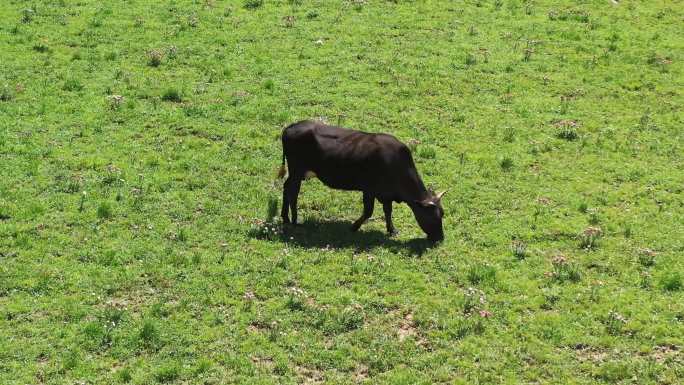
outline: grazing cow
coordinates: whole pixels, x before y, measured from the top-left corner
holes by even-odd
[[[392,221],[392,202],[404,202],[411,208],[419,225],[431,241],[436,242],[444,239],[442,224],[443,210],[440,202],[444,192],[436,194],[426,189],[416,169],[409,149],[392,135],[367,133],[324,124],[320,122],[304,120],[293,124],[285,128],[282,134],[283,157],[279,177],[284,177],[286,172],[285,163],[287,159],[288,177],[284,184],[281,216],[285,223],[290,223],[288,212],[292,211],[292,223],[297,224],[297,201],[301,183],[304,178],[312,173],[324,184],[334,189],[363,191],[363,215],[353,223],[352,230],[357,231],[364,222],[372,216],[375,198],[383,204],[387,231],[391,235],[396,234]]]

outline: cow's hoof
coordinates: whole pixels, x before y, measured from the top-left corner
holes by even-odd
[[[394,237],[398,236],[399,232],[396,230],[391,230],[393,231],[389,231],[388,234],[389,237]]]
[[[350,228],[350,231],[353,232],[357,232],[359,230],[360,226],[360,224],[355,224],[357,223],[353,224]]]

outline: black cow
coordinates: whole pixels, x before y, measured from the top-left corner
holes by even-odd
[[[286,172],[285,163],[287,158],[289,174],[284,186],[281,216],[285,223],[291,222],[287,211],[292,210],[292,223],[297,223],[297,202],[301,181],[312,172],[322,183],[334,189],[362,191],[364,208],[361,217],[353,223],[352,230],[357,231],[364,222],[372,216],[375,198],[383,204],[387,231],[392,235],[396,232],[392,222],[392,202],[405,202],[412,210],[419,225],[432,241],[441,241],[444,237],[442,225],[443,210],[440,202],[444,192],[437,194],[426,189],[416,169],[409,149],[393,136],[386,134],[377,134],[362,132],[324,124],[320,122],[304,120],[293,124],[285,128],[282,134],[283,157],[279,177],[284,177]]]

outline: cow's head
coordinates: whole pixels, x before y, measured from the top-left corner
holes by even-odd
[[[418,223],[421,228],[427,235],[429,240],[436,242],[444,240],[444,235],[442,225],[442,219],[444,212],[440,202],[445,192],[437,193],[429,191],[427,197],[422,200],[413,202],[409,205],[411,208]]]

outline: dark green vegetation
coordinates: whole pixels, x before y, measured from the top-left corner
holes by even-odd
[[[0,384],[147,383],[531,383],[681,383],[684,373],[684,170],[682,1],[551,1],[370,1],[3,0],[0,9]],[[358,235],[347,230],[361,211],[361,194],[331,191],[313,179],[304,183],[300,204],[304,227],[285,231],[273,217],[281,183],[273,178],[280,163],[280,129],[292,121],[316,117],[354,128],[392,133],[411,145],[425,182],[450,191],[444,198],[446,239],[439,248],[427,248],[407,206],[394,208],[399,237],[386,239],[380,208]]]

